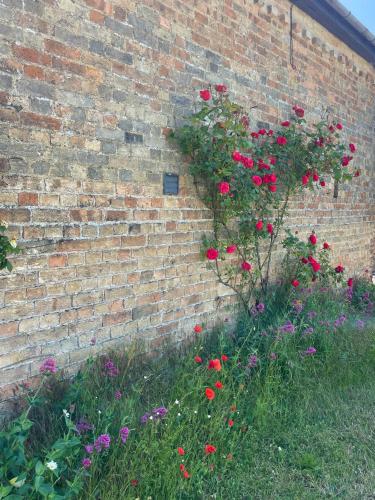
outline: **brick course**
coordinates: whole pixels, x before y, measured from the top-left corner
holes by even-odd
[[[331,189],[293,202],[289,222],[301,232],[314,228],[333,244],[335,258],[353,271],[373,266],[375,214],[374,139],[374,68],[304,13],[294,8],[294,70],[290,63],[289,16],[290,3],[286,0],[212,0],[194,2],[174,0],[68,0],[16,1],[0,0],[0,33],[4,39],[0,49],[0,218],[8,220],[11,232],[26,250],[14,260],[14,273],[0,273],[0,400],[11,400],[16,383],[36,374],[41,360],[48,355],[57,356],[58,364],[72,371],[90,354],[140,337],[151,347],[160,347],[167,338],[182,339],[196,322],[214,320],[219,303],[230,304],[230,292],[217,284],[214,276],[199,259],[200,238],[210,227],[210,213],[197,199],[185,164],[166,138],[169,129],[179,125],[195,104],[197,90],[210,83],[225,82],[237,100],[248,107],[257,106],[252,112],[252,127],[270,126],[286,118],[293,104],[303,105],[309,117],[317,120],[326,112],[343,123],[346,140],[356,143],[363,175],[354,181],[354,187],[340,186],[338,199],[333,199]],[[162,172],[171,172],[180,174],[180,195],[162,196]],[[96,346],[89,344],[95,336]]]

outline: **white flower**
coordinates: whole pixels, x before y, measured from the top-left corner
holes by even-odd
[[[176,398],[175,403],[177,405],[181,404],[180,403]]]
[[[153,416],[150,416],[149,419],[152,420],[153,420]]]
[[[63,413],[66,418],[70,418],[70,416],[69,412],[65,409],[63,409]]]
[[[210,419],[211,417],[211,415],[206,415],[208,416],[206,417]]]
[[[100,415],[102,413],[101,410],[98,410],[98,414]]]
[[[58,465],[57,464],[55,461],[52,460],[46,464],[46,467],[53,471],[54,470],[56,470]]]
[[[177,416],[181,416],[181,413],[178,413]]]
[[[282,449],[279,445],[278,447],[278,451],[282,451]]]
[[[197,410],[194,410],[194,413],[197,414]]]

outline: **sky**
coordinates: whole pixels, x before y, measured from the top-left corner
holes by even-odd
[[[341,4],[345,7],[371,32],[375,35],[375,0],[339,0]]]

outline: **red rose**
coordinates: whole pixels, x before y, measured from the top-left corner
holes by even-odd
[[[229,427],[232,427],[234,425],[234,421],[231,419],[229,419],[228,422]]]
[[[194,332],[197,333],[201,333],[203,329],[201,325],[198,324],[194,326]]]
[[[256,132],[252,132],[251,135],[251,137],[256,138],[260,137],[258,136],[260,135]]]
[[[190,476],[187,470],[184,470],[183,473],[184,478],[190,478]]]
[[[347,282],[348,287],[352,287],[353,285],[353,278],[349,278]]]
[[[302,177],[302,185],[304,185],[308,184],[309,180],[309,176],[305,175],[303,176]]]
[[[360,170],[357,170],[354,174],[355,177],[359,177],[360,175]]]
[[[254,163],[253,159],[246,157],[242,157],[241,161],[244,167],[247,168],[253,168],[254,164]]]
[[[221,356],[222,361],[224,362],[228,360],[228,356],[224,354]]]
[[[267,133],[268,136],[272,136],[274,132],[271,128]]]
[[[267,232],[270,234],[274,233],[273,232],[273,225],[270,223],[268,223],[267,226]]]
[[[290,125],[290,121],[286,120],[286,121],[281,122],[281,126],[285,127],[289,127]]]
[[[206,255],[209,260],[216,260],[218,257],[219,253],[217,249],[211,247],[207,250]]]
[[[334,126],[332,125],[331,124],[328,128],[331,133],[333,133],[335,130]]]
[[[263,226],[263,222],[264,221],[260,220],[256,223],[256,226],[255,226],[258,231],[262,230]]]
[[[268,187],[269,191],[274,192],[278,191],[277,190],[277,186],[273,184],[270,184]]]
[[[342,265],[338,265],[335,269],[335,272],[338,273],[343,273],[344,271],[344,267]]]
[[[242,262],[241,266],[244,271],[250,271],[252,268],[251,264],[249,262],[245,261],[243,262]]]
[[[343,125],[340,123],[338,123],[337,122],[336,127],[338,130],[342,130],[343,129]]]
[[[194,359],[196,363],[202,363],[202,358],[199,356],[195,356]]]
[[[263,135],[265,135],[267,133],[266,130],[267,129],[260,129],[258,132],[258,134]]]
[[[219,193],[220,192],[221,194],[225,194],[229,193],[230,189],[230,184],[227,182],[223,181],[218,184]]]
[[[313,175],[313,179],[314,181],[318,181],[319,179],[319,178],[318,174],[314,173]]]
[[[226,85],[222,84],[216,84],[215,86],[215,90],[220,93],[228,92],[226,91],[228,90]]]
[[[315,234],[311,234],[309,238],[309,240],[312,245],[316,245],[317,241],[317,238]]]
[[[185,470],[185,466],[182,464],[180,464],[179,469],[180,467],[180,471],[184,471]]]
[[[265,174],[262,178],[263,183],[265,184],[270,183],[270,176],[269,174]]]
[[[326,184],[324,180],[321,180],[320,182],[320,186],[325,187]]]
[[[277,179],[277,178],[276,174],[272,173],[269,176],[270,182],[272,183],[276,183]]]
[[[300,117],[301,118],[305,117],[304,116],[304,109],[300,107],[296,106],[293,106],[293,110],[295,111],[296,116]]]
[[[234,253],[237,249],[237,246],[235,245],[230,245],[232,246],[228,246],[226,249],[226,251],[229,255],[230,254]]]
[[[211,369],[213,369],[217,371],[221,371],[222,368],[221,363],[219,359],[213,359],[209,361],[208,367],[209,371]]]
[[[307,264],[309,262],[307,258],[303,257],[302,256],[302,260],[301,258],[302,263]]]
[[[180,456],[185,455],[185,452],[183,448],[182,447],[178,447],[177,449],[178,453]]]
[[[252,176],[252,181],[254,185],[259,186],[263,183],[261,182],[263,182],[261,177],[256,175]]]
[[[311,264],[312,267],[314,272],[318,272],[319,271],[321,267],[319,263],[315,261],[311,262]]]
[[[294,279],[291,283],[293,287],[297,288],[299,286],[300,282],[296,279]]]
[[[354,153],[356,150],[356,146],[352,143],[350,143],[349,146],[351,152]]]
[[[349,165],[350,159],[350,157],[348,156],[344,156],[342,159],[341,165],[345,167],[345,166]]]
[[[206,388],[205,393],[208,400],[213,400],[215,398],[215,394],[214,390],[213,390],[210,388]]]
[[[219,381],[217,381],[216,383],[215,381],[215,386],[217,389],[221,389],[223,388],[223,384]]]
[[[207,89],[200,91],[200,96],[202,100],[207,101],[211,99],[211,94],[209,90]]]
[[[206,445],[205,446],[205,452],[206,454],[210,454],[215,453],[217,449],[216,448],[215,446],[208,444]]]
[[[330,247],[330,245],[326,242],[323,243],[323,248],[325,249],[329,249]]]
[[[275,165],[277,160],[278,159],[274,156],[270,156],[272,157],[269,157],[269,161],[271,165]]]
[[[241,161],[242,157],[241,153],[238,151],[234,151],[232,154],[232,159],[237,162]]]
[[[279,145],[285,145],[287,144],[287,140],[286,137],[282,136],[278,136],[276,141],[277,141],[278,146]]]

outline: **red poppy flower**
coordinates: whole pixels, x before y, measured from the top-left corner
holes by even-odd
[[[215,453],[217,449],[216,448],[215,446],[208,444],[206,445],[205,446],[205,452],[206,454],[210,454]]]
[[[186,469],[183,473],[184,478],[189,478],[190,476],[187,470]]]
[[[263,226],[263,222],[264,221],[260,220],[256,223],[256,226],[255,226],[258,231],[262,230]]]
[[[184,471],[185,470],[185,466],[182,464],[181,463],[179,467],[180,471]]]
[[[185,452],[183,448],[182,447],[178,447],[177,450],[179,455],[185,455]]]
[[[195,356],[194,359],[196,363],[202,363],[202,358],[199,356]]]
[[[221,389],[223,388],[223,384],[219,381],[217,381],[216,383],[215,381],[215,386],[217,389]]]
[[[234,425],[234,421],[231,419],[229,419],[228,422],[229,427],[232,427]]]
[[[228,360],[228,356],[224,354],[221,356],[222,361],[224,361],[224,362]]]
[[[213,369],[217,371],[220,371],[222,368],[221,364],[219,359],[212,359],[209,361],[208,368],[209,369]]]
[[[201,325],[197,324],[196,324],[194,328],[194,332],[197,333],[201,333],[203,329]]]
[[[213,400],[215,398],[215,394],[214,390],[210,388],[206,388],[205,393],[208,400]]]
[[[291,282],[293,283],[291,283],[293,287],[297,288],[299,286],[300,282],[296,279]]]

